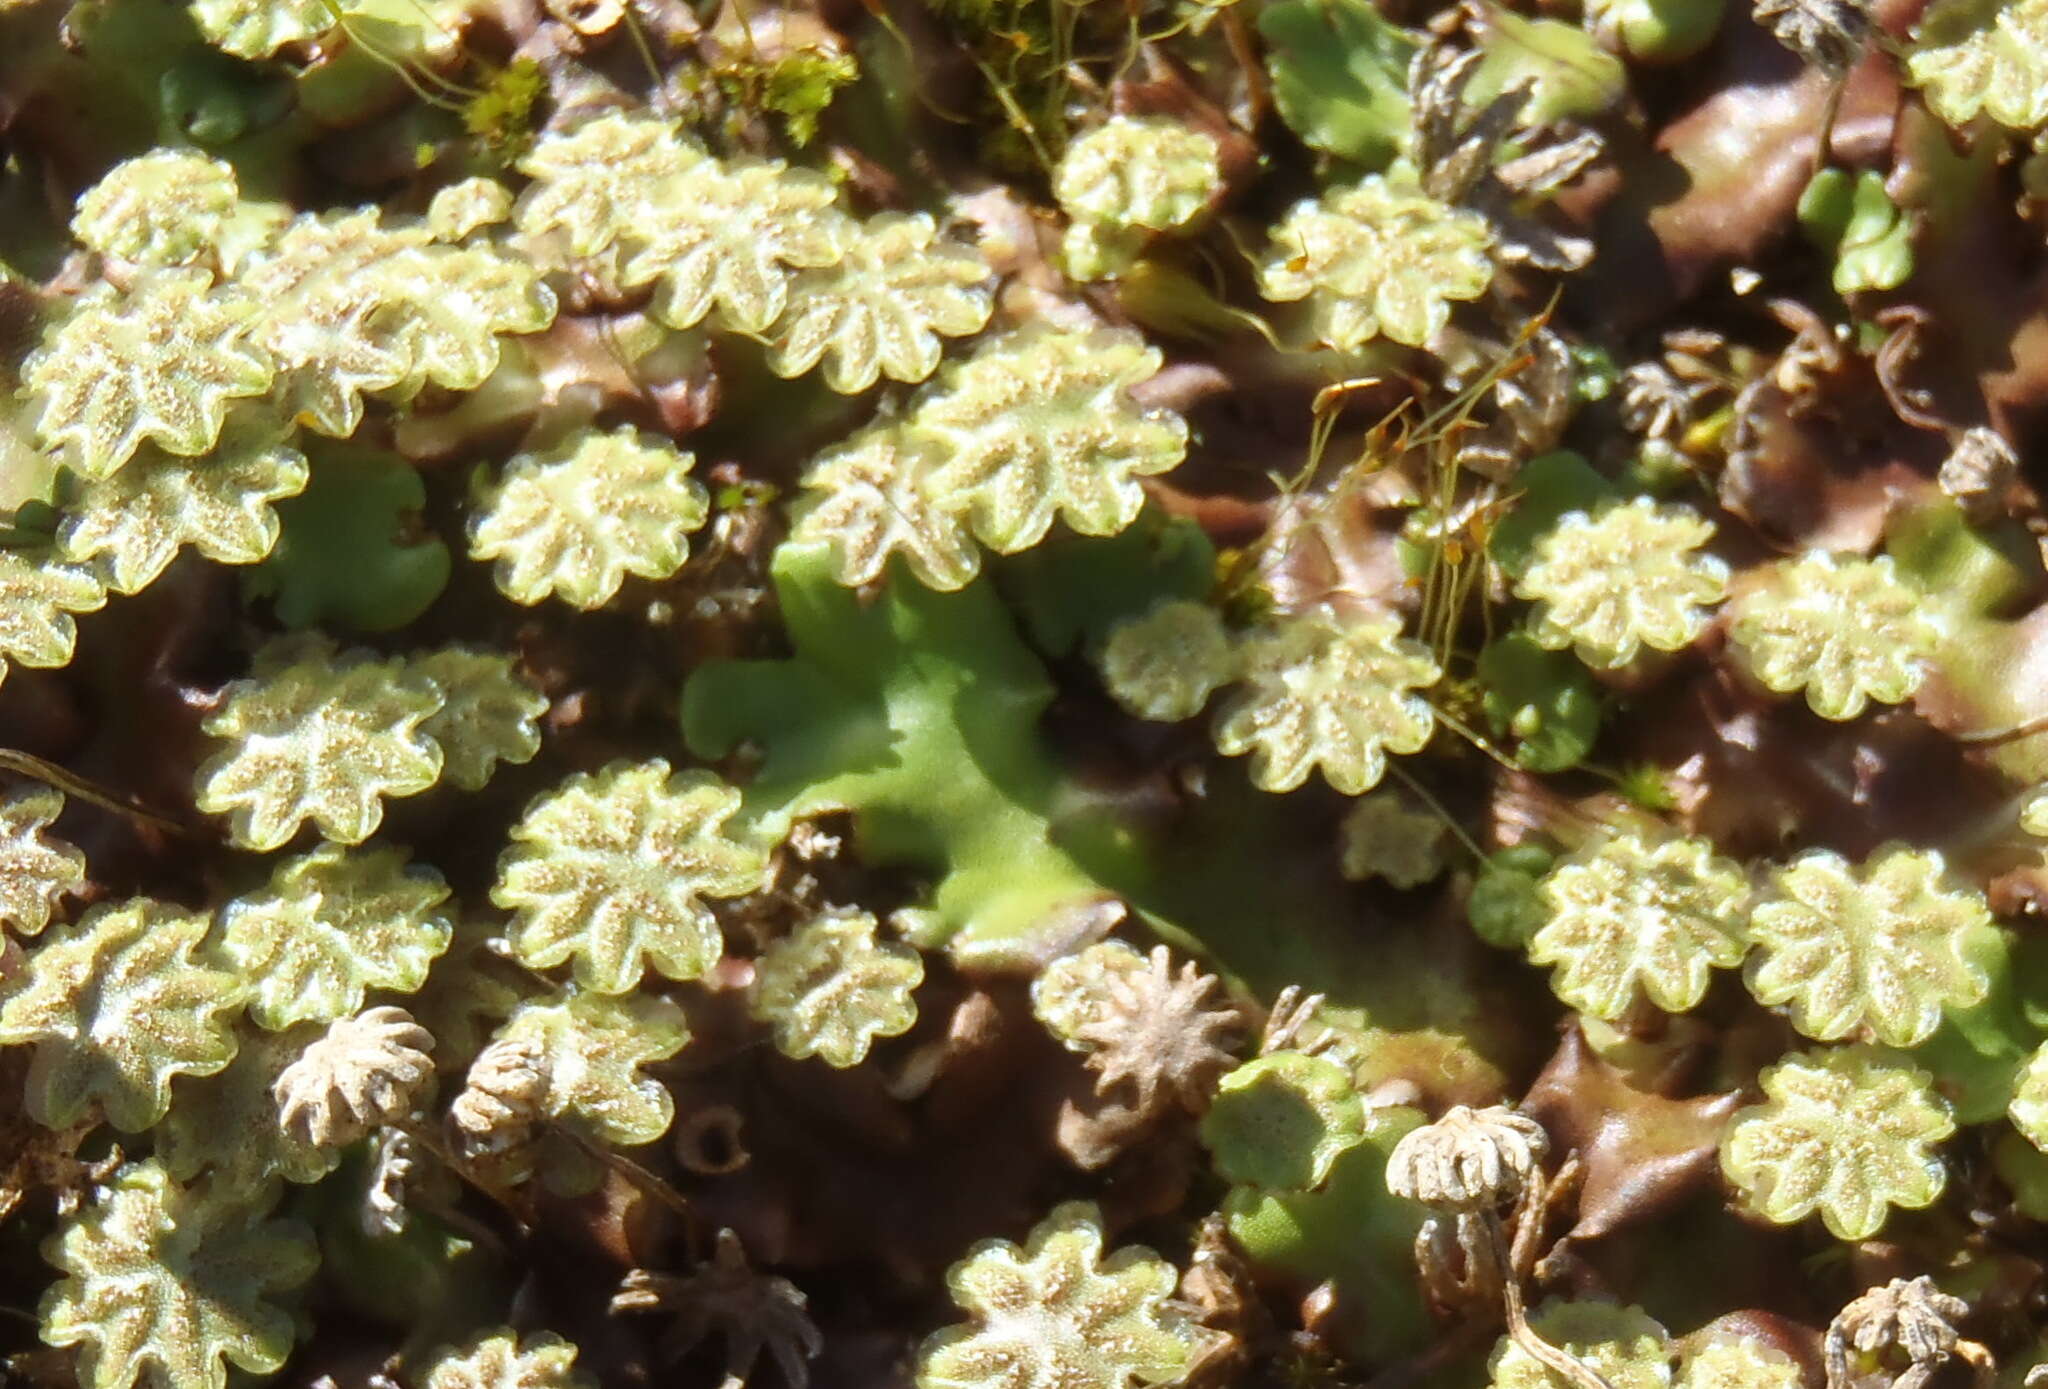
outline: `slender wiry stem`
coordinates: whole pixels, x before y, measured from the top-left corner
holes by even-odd
[[[0,748],[0,768],[50,785],[72,796],[118,815],[146,823],[167,832],[183,836],[193,836],[196,830],[168,817],[147,809],[112,791],[104,789],[70,771],[27,753],[12,748]]]
[[[1476,858],[1483,861],[1487,857],[1486,853],[1457,820],[1418,780],[1396,764],[1389,762],[1388,769],[1450,832],[1454,838]]]
[[[369,39],[351,23],[349,17],[336,0],[321,0],[336,26],[365,55],[394,73],[415,96],[424,103],[459,114],[464,101],[473,99],[479,92],[452,81],[424,66],[415,68]],[[449,95],[437,95],[422,84],[422,79],[431,82]]]
[[[1498,764],[1510,770],[1520,770],[1519,764],[1484,737],[1464,723],[1444,710],[1441,705],[1432,705],[1437,719]]]
[[[460,1180],[484,1195],[519,1224],[523,1236],[528,1222],[503,1191],[480,1179],[472,1165],[455,1154],[431,1125],[415,1118],[392,1125],[393,1129],[415,1143]],[[437,1218],[494,1250],[503,1252],[506,1244],[496,1233],[480,1222],[451,1207],[437,1203],[430,1212]]]
[[[621,15],[632,43],[650,78],[650,93],[655,106],[665,113],[670,109],[669,96],[662,72],[644,28],[638,16],[633,0],[627,0],[622,7]],[[751,45],[751,28],[747,33]]]
[[[1972,744],[1999,744],[2019,740],[2048,730],[2048,712],[2031,717],[2016,724],[1997,729],[1958,732],[1949,735],[1954,741]]]
[[[1515,1343],[1545,1367],[1584,1389],[1614,1389],[1613,1385],[1594,1368],[1565,1350],[1545,1340],[1528,1323],[1523,1303],[1519,1279],[1510,1259],[1507,1244],[1498,1214],[1490,1209],[1477,1214],[1499,1273],[1508,1333]]]
[[[1847,83],[1847,73],[1831,81],[1825,100],[1817,133],[1811,172],[1816,176],[1828,166],[1833,131]]]
[[[556,1125],[555,1131],[562,1133],[595,1160],[617,1172],[687,1221],[693,1217],[688,1199],[657,1174],[639,1163],[600,1144],[566,1126]]]

